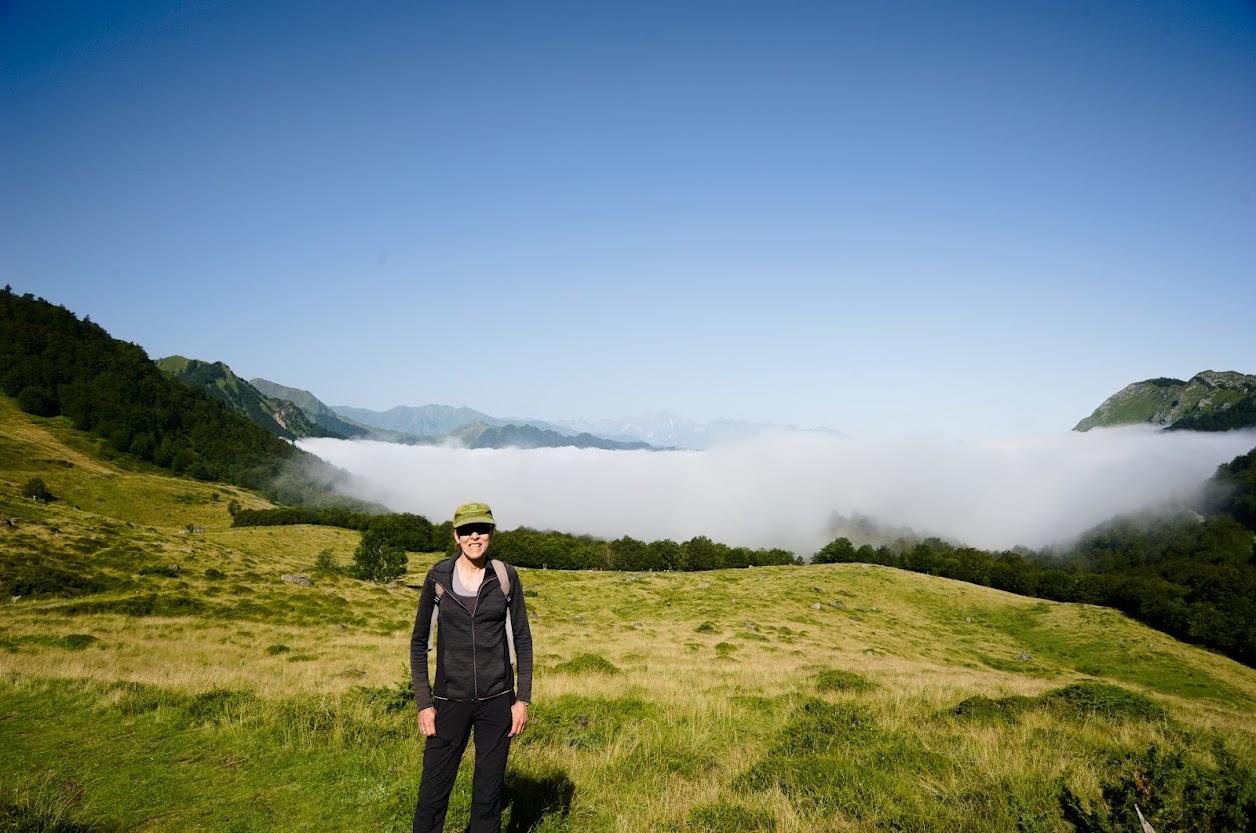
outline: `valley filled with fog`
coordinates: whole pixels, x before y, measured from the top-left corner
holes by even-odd
[[[592,449],[476,449],[310,438],[298,445],[353,475],[352,496],[442,522],[461,501],[489,501],[503,529],[523,526],[610,538],[627,535],[644,540],[706,536],[730,545],[786,548],[806,557],[844,530],[842,517],[865,517],[888,527],[905,528],[982,548],[1041,547],[1066,541],[1113,515],[1156,509],[1191,499],[1217,466],[1256,446],[1256,430],[1204,433],[1139,426],[1006,439],[956,441],[924,436],[874,441],[804,433],[772,433],[702,451],[607,451]]]

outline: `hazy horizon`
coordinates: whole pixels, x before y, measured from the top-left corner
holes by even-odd
[[[819,434],[775,433],[705,451],[640,452],[587,449],[467,449],[311,438],[298,445],[354,475],[353,496],[441,521],[462,501],[483,500],[493,505],[502,528],[525,526],[613,538],[626,534],[643,540],[706,536],[734,546],[783,547],[808,557],[833,537],[838,515],[854,515],[983,548],[1042,547],[1064,542],[1108,518],[1190,501],[1217,466],[1256,446],[1256,430],[1221,432],[1172,432],[1136,427],[960,442],[918,434],[893,441],[835,437]]]

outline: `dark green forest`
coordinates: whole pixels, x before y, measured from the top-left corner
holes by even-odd
[[[335,527],[365,532],[372,530],[394,545],[411,552],[431,552],[445,550],[452,542],[452,523],[448,521],[435,525],[421,515],[406,513],[367,513],[338,508],[324,508],[304,506],[294,506],[271,509],[239,509],[232,512],[234,526],[279,526],[305,524]]]
[[[14,398],[25,412],[46,417],[65,415],[76,428],[100,437],[112,448],[178,474],[208,481],[224,481],[251,488],[282,502],[347,501],[331,497],[329,487],[342,475],[334,468],[263,430],[223,404],[161,372],[139,346],[112,338],[103,328],[63,308],[28,294],[19,296],[8,285],[0,294],[0,390]]]

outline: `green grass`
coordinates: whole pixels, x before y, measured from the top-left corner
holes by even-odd
[[[1111,610],[1022,598],[975,586],[866,564],[676,574],[521,571],[537,652],[531,723],[510,754],[507,831],[639,833],[950,831],[1127,831],[1132,797],[1159,796],[1144,807],[1160,832],[1189,829],[1201,817],[1215,830],[1241,830],[1256,814],[1251,802],[1256,754],[1256,672],[1148,629]],[[108,455],[59,420],[30,419],[0,399],[0,517],[17,523],[0,525],[0,580],[24,590],[0,621],[0,831],[392,831],[408,829],[423,751],[409,691],[407,657],[419,581],[438,555],[411,555],[408,575],[399,586],[366,585],[330,568],[350,562],[358,533],[322,527],[230,528],[225,501],[266,505],[248,492],[177,479]],[[455,784],[447,829],[466,825],[470,800],[469,759]],[[63,499],[44,505],[20,498],[20,486],[40,476]],[[309,575],[309,588],[281,581],[288,572]],[[811,609],[812,600],[841,598],[842,605]]]

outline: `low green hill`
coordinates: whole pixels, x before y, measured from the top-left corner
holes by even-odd
[[[1170,378],[1157,378],[1131,384],[1107,399],[1088,417],[1080,421],[1074,430],[1086,431],[1092,428],[1148,423],[1171,429],[1214,431],[1256,426],[1256,376],[1233,372],[1202,371],[1186,382]]]
[[[1107,608],[1035,600],[945,579],[860,563],[712,571],[695,574],[520,570],[538,654],[532,722],[511,753],[506,830],[634,833],[800,831],[1135,831],[1135,802],[1159,831],[1249,831],[1256,815],[1256,671],[1153,631]],[[411,554],[407,578],[391,586],[360,583],[343,573],[359,535],[322,526],[230,528],[232,502],[262,509],[268,502],[243,489],[170,476],[157,468],[101,454],[106,444],[60,417],[33,416],[0,398],[0,576],[5,592],[0,645],[0,829],[80,831],[382,831],[408,828],[423,754],[407,687],[407,655],[418,583],[436,555]],[[470,797],[470,759],[455,785],[448,829],[467,823]],[[29,479],[41,478],[56,500],[41,503],[21,496]]]

